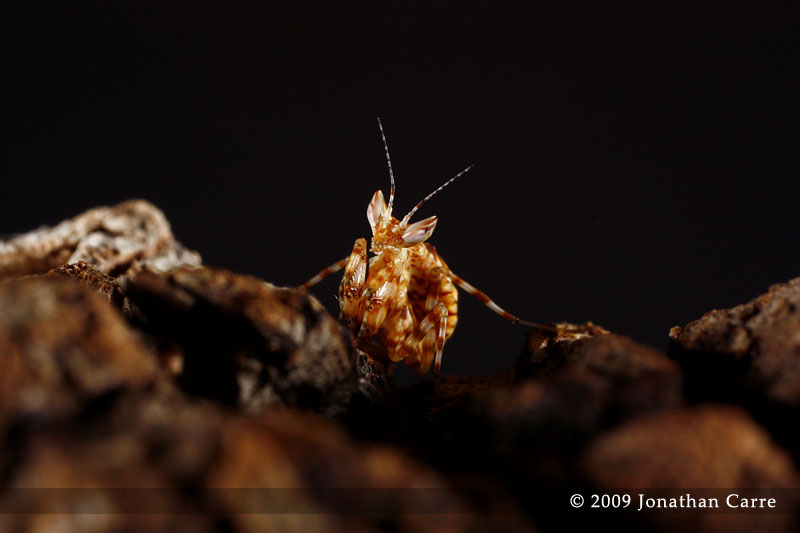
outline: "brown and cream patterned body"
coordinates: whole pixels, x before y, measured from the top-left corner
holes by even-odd
[[[408,248],[386,248],[368,261],[366,280],[361,284],[359,275],[365,257],[360,253],[366,242],[361,238],[354,247],[354,256],[341,282],[339,298],[342,316],[355,336],[359,348],[375,357],[394,362],[404,361],[415,373],[425,374],[436,360],[434,371],[438,374],[442,350],[446,341],[452,336],[458,320],[457,307],[458,293],[449,275],[449,269],[431,244],[420,243]]]
[[[415,373],[424,374],[433,366],[435,376],[439,375],[444,344],[453,335],[458,319],[456,286],[460,287],[509,321],[541,328],[552,327],[523,321],[501,308],[486,295],[453,273],[432,245],[425,242],[433,233],[437,220],[434,216],[409,225],[410,219],[422,204],[471,168],[465,169],[423,199],[401,221],[391,216],[395,189],[390,159],[386,147],[391,183],[390,199],[388,206],[380,189],[373,196],[366,211],[373,235],[369,249],[373,256],[368,259],[367,239],[356,239],[351,255],[328,267],[301,286],[309,288],[328,276],[344,268],[345,272],[339,287],[339,300],[341,315],[354,335],[359,348],[373,357],[394,363],[404,361]]]
[[[431,274],[435,269],[439,269],[444,273],[450,273],[448,266],[437,252],[434,246],[426,242],[415,246],[410,252],[409,268],[410,272],[410,281],[408,295],[410,304],[416,317],[420,320],[424,317],[425,304],[428,296]],[[446,340],[452,335],[458,320],[458,312],[457,308],[458,294],[456,287],[448,276],[444,275],[439,278],[439,293],[438,298],[446,307],[448,311],[446,334]]]

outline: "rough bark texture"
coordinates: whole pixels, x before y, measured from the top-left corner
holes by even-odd
[[[258,279],[208,267],[175,270],[165,275],[145,271],[129,281],[126,289],[141,325],[164,343],[179,347],[183,354],[183,371],[178,380],[189,393],[217,399],[224,403],[237,406],[249,413],[257,413],[270,405],[287,404],[331,415],[342,412],[358,389],[357,352],[347,331],[328,314],[317,301],[302,290],[276,287]]]
[[[43,273],[66,264],[85,262],[104,274],[123,273],[128,269],[139,270],[140,262],[151,268],[166,271],[181,265],[200,265],[200,257],[197,253],[187,250],[174,240],[169,224],[161,211],[147,201],[141,200],[131,200],[112,207],[101,207],[90,210],[53,227],[43,227],[0,243],[0,278]]]
[[[0,416],[0,424],[5,425],[23,417],[48,417],[79,413],[87,402],[122,388],[137,387],[153,381],[157,374],[157,364],[138,337],[126,324],[121,314],[109,305],[106,299],[70,281],[40,278],[27,278],[0,283]]]
[[[662,497],[679,497],[698,489],[730,489],[722,491],[709,491],[711,495],[724,497],[739,488],[782,489],[797,487],[799,481],[790,457],[773,443],[769,435],[742,410],[720,405],[704,405],[696,407],[634,420],[597,439],[585,452],[582,462],[586,477],[596,490],[606,492],[622,489],[644,492],[648,489],[669,489],[652,492]],[[797,527],[796,515],[751,515],[687,514],[666,512],[658,515],[658,523],[649,516],[641,526],[649,529],[668,526],[668,530],[740,531],[788,531]],[[764,491],[765,495],[775,496],[791,511],[797,512],[796,491]],[[698,498],[703,491],[695,491]]]
[[[609,334],[610,332],[601,327],[590,322],[582,324],[556,323],[556,331],[552,332],[545,330],[533,330],[528,336],[526,345],[522,355],[518,358],[515,368],[515,374],[518,381],[534,374],[543,375],[550,369],[555,369],[561,365],[566,354],[582,345],[582,341],[596,337]]]
[[[656,488],[660,487],[681,488],[734,488],[738,487],[771,488],[792,487],[797,481],[790,458],[784,451],[775,446],[768,434],[761,428],[742,410],[727,406],[706,404],[698,406],[638,419],[621,426],[595,441],[585,453],[584,463],[589,479],[599,486],[607,488]]]
[[[718,487],[733,491],[797,486],[797,435],[800,281],[791,281],[740,307],[712,313],[672,333],[671,357],[593,324],[557,324],[555,331],[531,330],[514,367],[496,376],[430,378],[409,387],[396,387],[384,366],[356,349],[351,335],[304,290],[278,287],[256,278],[199,265],[199,256],[176,243],[161,212],[144,201],[131,201],[112,208],[96,208],[50,229],[40,229],[0,245],[0,349],[0,530],[33,532],[177,530],[184,531],[554,531],[635,527],[642,530],[797,531],[795,492],[778,493],[783,514],[577,510],[569,505],[569,496],[616,493],[657,497]]]
[[[178,527],[190,531],[262,531],[269,530],[370,531],[389,528],[395,531],[426,531],[432,524],[444,531],[478,531],[495,526],[531,530],[522,515],[469,517],[467,504],[437,473],[399,451],[385,447],[358,444],[332,424],[310,416],[292,412],[266,411],[254,419],[238,418],[210,403],[192,402],[166,383],[148,389],[124,393],[78,420],[47,426],[24,425],[16,429],[14,454],[2,453],[0,465],[6,488],[0,491],[0,508],[24,511],[25,515],[0,514],[0,529],[7,532],[25,528],[34,531],[70,530],[135,531]],[[362,513],[365,504],[374,512]],[[43,486],[56,490],[36,491]]]
[[[530,334],[526,349],[518,360],[514,379],[508,374],[496,377],[491,386],[464,386],[464,394],[436,414],[435,422],[446,429],[450,452],[443,447],[439,453],[452,469],[476,469],[501,478],[507,486],[513,487],[517,498],[549,527],[566,527],[561,517],[550,524],[546,519],[567,495],[561,492],[545,492],[542,487],[565,488],[581,485],[581,474],[574,469],[575,458],[583,447],[597,435],[622,421],[674,408],[682,404],[682,384],[678,365],[659,352],[590,324],[580,325],[559,324],[557,334],[544,337],[537,330]]]
[[[122,284],[115,278],[102,273],[81,260],[79,263],[64,265],[47,272],[46,277],[59,279],[63,278],[75,280],[92,291],[102,294],[108,301],[116,306],[122,308],[124,301],[124,292],[122,288]]]
[[[758,419],[768,425],[794,447],[800,445],[800,430],[796,424],[786,424],[786,420],[800,415],[800,277],[786,283],[774,285],[764,294],[747,303],[728,309],[711,311],[683,327],[674,327],[670,332],[672,344],[670,353],[686,370],[690,396],[699,400],[721,400],[739,403],[754,411]]]

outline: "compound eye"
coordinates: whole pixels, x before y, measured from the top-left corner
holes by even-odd
[[[432,216],[408,226],[403,234],[402,239],[409,246],[423,242],[431,236],[435,228],[437,221],[437,216]]]
[[[381,190],[377,190],[373,196],[368,206],[367,213],[367,217],[373,232],[386,208],[386,204]]]

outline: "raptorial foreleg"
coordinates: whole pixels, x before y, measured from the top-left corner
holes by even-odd
[[[385,348],[385,356],[394,363],[401,361],[408,355],[405,345],[406,338],[414,332],[416,325],[410,305],[404,305],[396,310],[393,314],[385,320],[381,331],[382,339],[382,343]]]
[[[361,298],[365,304],[361,325],[357,335],[357,340],[363,341],[372,337],[377,334],[390,312],[394,312],[399,306],[396,299],[403,275],[407,267],[407,261],[404,254],[393,254],[386,251],[379,256],[373,257],[370,267],[373,273],[368,285],[364,290]]]
[[[368,262],[367,257],[367,244],[365,238],[360,238],[355,241],[353,249],[346,261],[345,272],[339,286],[340,319],[345,318],[349,329],[354,332],[358,332],[364,312],[365,302],[363,295],[366,282]]]
[[[443,303],[438,303],[423,319],[412,333],[406,337],[404,349],[406,353],[405,362],[415,373],[424,374],[429,370],[432,360],[434,364],[434,376],[438,378],[440,372],[442,355],[446,338],[448,309]]]
[[[433,361],[435,375],[437,379],[440,372],[443,349],[449,333],[454,329],[457,318],[457,312],[455,304],[457,293],[449,280],[446,268],[434,267],[428,272],[426,293],[421,310],[422,314],[418,315],[419,323],[417,327],[409,333],[404,344],[407,365],[417,373],[426,373]]]

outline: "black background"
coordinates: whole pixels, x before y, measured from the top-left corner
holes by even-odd
[[[453,2],[414,7],[381,2],[332,6],[275,2],[257,6],[225,2],[43,3],[18,3],[2,7],[4,51],[0,233],[15,233],[68,218],[92,206],[143,196],[164,210],[179,240],[202,253],[205,263],[256,275],[280,285],[300,284],[323,267],[348,254],[355,239],[370,232],[364,212],[376,188],[388,192],[388,176],[375,117],[383,118],[397,179],[396,213],[402,214],[442,182],[472,162],[477,167],[425,206],[415,219],[437,214],[440,220],[432,241],[453,269],[511,311],[529,320],[590,320],[663,349],[669,327],[695,319],[709,309],[736,305],[764,291],[769,284],[800,275],[800,252],[797,247],[800,8],[796,2],[717,2],[509,3],[475,9]],[[444,372],[474,375],[508,368],[521,348],[525,329],[508,324],[462,292],[461,322],[445,351]],[[334,311],[338,277],[313,291]]]

